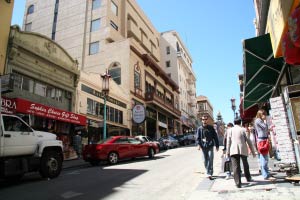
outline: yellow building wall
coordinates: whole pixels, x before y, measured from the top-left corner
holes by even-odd
[[[5,67],[6,57],[6,53],[9,35],[10,28],[14,1],[15,0],[11,0],[9,4],[8,2],[10,1],[2,0],[0,2],[0,26],[1,24],[0,33],[0,75],[4,75],[3,74]]]

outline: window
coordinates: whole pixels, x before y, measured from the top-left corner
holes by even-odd
[[[96,31],[100,29],[100,19],[96,19],[96,20],[91,21],[91,31],[90,29],[91,32]]]
[[[32,23],[28,23],[26,24],[25,25],[25,31],[31,31]]]
[[[93,0],[92,3],[92,10],[94,10],[100,8],[101,4],[101,0]]]
[[[112,21],[110,21],[110,25],[116,30],[118,31],[118,26]]]
[[[178,42],[176,42],[177,53],[178,52],[180,52],[180,47]]]
[[[46,88],[47,86],[41,83],[38,83],[38,81],[35,85],[34,90],[34,94],[40,95],[41,96],[46,97]]]
[[[95,54],[99,52],[99,41],[97,42],[90,43],[89,51],[89,55],[91,55]]]
[[[30,93],[45,97],[53,99],[59,102],[62,102],[63,100],[63,93],[66,92],[58,88],[55,88],[55,87],[44,83],[38,82],[26,76],[13,72],[14,76],[14,88],[17,88],[21,90],[26,91]]]
[[[34,13],[34,5],[30,5],[27,10],[27,15]]]
[[[118,15],[118,7],[112,0],[111,2],[111,10],[117,17]]]
[[[167,46],[166,49],[166,54],[170,54],[170,46]]]
[[[108,72],[111,76],[112,80],[114,80],[116,84],[120,85],[121,83],[121,67],[119,65],[115,65],[111,67],[108,71]]]
[[[171,66],[170,61],[166,61],[166,66],[167,68]]]
[[[136,88],[140,88],[140,73],[136,71],[134,73],[134,87]]]
[[[3,116],[4,127],[5,131],[9,131],[26,132],[33,132],[33,130],[19,119],[20,118],[9,116]]]

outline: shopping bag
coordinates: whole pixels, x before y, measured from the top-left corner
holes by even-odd
[[[230,157],[229,157],[227,158],[226,159],[224,165],[224,172],[230,171],[231,173],[232,169],[232,166]]]
[[[232,172],[232,168],[231,159],[230,157],[223,156],[222,159],[222,171],[225,172],[229,171]]]

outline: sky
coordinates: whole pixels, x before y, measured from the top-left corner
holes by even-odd
[[[212,105],[214,112],[214,119],[219,111],[225,123],[232,122],[234,115],[231,106],[231,98],[236,98],[237,111],[239,106],[240,92],[238,81],[238,74],[243,74],[243,53],[242,40],[255,37],[255,30],[253,22],[255,15],[254,5],[252,0],[232,0],[228,1],[222,0],[215,1],[199,0],[187,0],[183,1],[167,0],[136,0],[139,5],[157,30],[157,31],[162,32],[173,30],[177,31],[188,50],[192,58],[193,64],[193,69],[196,76],[196,96],[203,95],[207,97]],[[15,0],[13,13],[12,24],[18,24],[22,27],[23,18],[25,7],[25,0]]]

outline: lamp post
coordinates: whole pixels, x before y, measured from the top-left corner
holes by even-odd
[[[235,115],[236,106],[235,103],[235,98],[232,97],[230,100],[231,100],[231,107],[233,111],[233,114],[234,118],[233,118],[234,120],[236,116]]]
[[[109,80],[111,76],[109,75],[107,69],[105,73],[101,75],[102,81],[102,92],[104,100],[104,106],[103,123],[103,140],[107,139],[106,138],[106,100],[108,96],[109,92]]]

